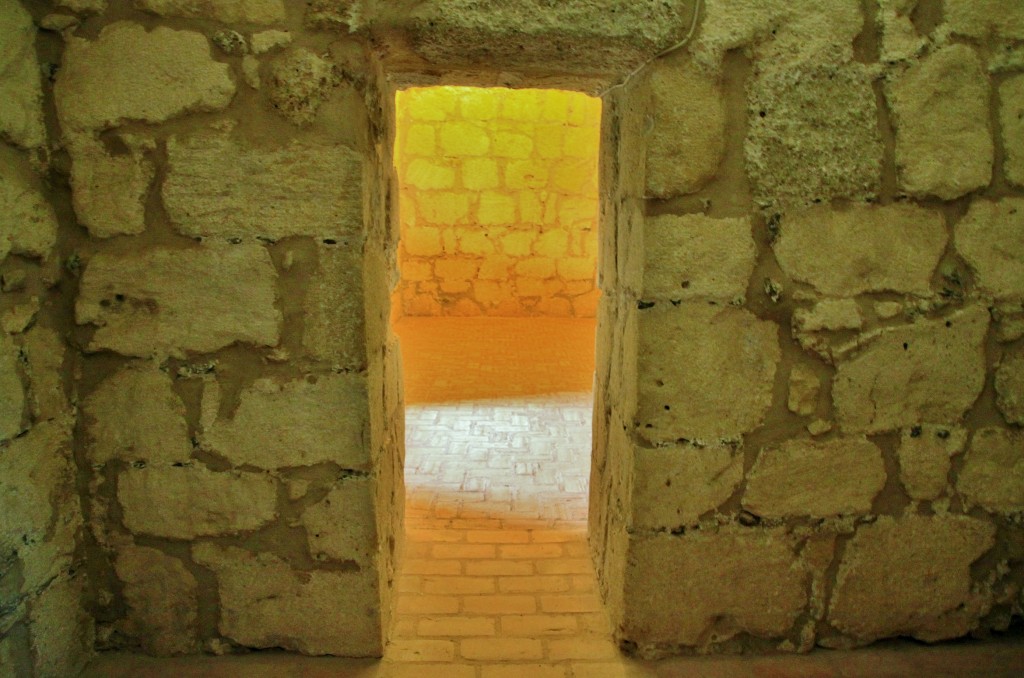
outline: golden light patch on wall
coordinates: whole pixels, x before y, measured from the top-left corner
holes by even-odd
[[[479,315],[512,316],[551,315],[586,317],[595,315],[598,296],[596,281],[598,198],[598,159],[601,101],[580,93],[556,90],[450,87],[429,87],[401,90],[396,97],[397,118],[395,163],[400,185],[401,241],[398,260],[402,279],[397,294],[405,315]]]

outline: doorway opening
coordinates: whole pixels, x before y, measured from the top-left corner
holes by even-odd
[[[595,328],[598,303],[598,154],[601,131],[601,101],[581,93],[558,90],[457,87],[423,87],[396,93],[394,167],[399,189],[398,283],[392,298],[392,325],[401,342],[405,403],[405,555],[399,569],[393,643],[449,639],[453,628],[467,629],[457,651],[467,660],[501,653],[508,636],[605,632],[606,627],[586,542],[593,400]],[[539,642],[529,653],[547,651]]]

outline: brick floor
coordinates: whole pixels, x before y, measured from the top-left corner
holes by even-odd
[[[882,677],[995,678],[1024,675],[1024,643],[1011,637],[987,644],[959,643],[928,648],[912,643],[888,643],[855,652],[821,650],[802,656],[677,658],[660,662],[639,662],[618,654],[596,590],[595,575],[586,551],[586,518],[594,325],[590,320],[404,319],[397,327],[403,341],[407,402],[407,546],[397,581],[398,611],[383,661],[306,658],[274,653],[235,657],[162,660],[117,655],[100,657],[86,674],[90,678],[275,676],[387,678],[628,678],[653,676],[687,678],[878,678]]]

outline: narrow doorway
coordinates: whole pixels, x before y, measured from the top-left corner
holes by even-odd
[[[397,582],[397,608],[389,656],[410,654],[424,662],[571,661],[590,644],[587,654],[613,652],[586,543],[597,301],[598,156],[601,102],[583,94],[556,90],[447,87],[402,89],[396,96],[395,169],[400,191],[399,283],[392,298],[393,327],[401,342],[406,410],[406,547]]]

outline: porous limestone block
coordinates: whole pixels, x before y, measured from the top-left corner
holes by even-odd
[[[172,137],[168,142],[168,174],[163,186],[163,197],[169,215],[177,230],[189,236],[264,237],[274,240],[290,236],[305,235],[323,238],[360,237],[363,231],[363,161],[361,156],[347,147],[314,145],[298,142],[273,148],[251,148],[222,134],[198,134],[185,137]]]
[[[625,584],[625,614],[623,638],[644,645],[706,647],[744,633],[763,638],[775,638],[785,635],[803,611],[807,601],[808,573],[794,553],[794,546],[783,530],[750,530],[724,528],[715,533],[696,531],[680,536],[665,534],[646,537],[633,537],[630,541]]]
[[[639,311],[638,388],[638,433],[653,444],[681,439],[709,442],[736,439],[760,425],[771,403],[775,372],[781,356],[778,340],[778,326],[772,322],[760,320],[747,310],[689,303],[679,306],[660,302],[654,307]]]
[[[382,640],[377,573],[372,570],[340,571],[299,571],[271,553],[254,553],[235,547],[223,547],[210,543],[200,543],[192,547],[193,557],[199,564],[211,569],[217,578],[220,604],[219,632],[243,646],[258,648],[278,648],[314,655],[330,654],[349,657],[382,655]]]
[[[71,182],[73,202],[78,221],[87,228],[93,237],[107,238],[117,235],[141,234],[145,229],[145,198],[155,175],[155,167],[144,155],[144,145],[127,140],[127,153],[123,155],[111,155],[104,148],[102,143],[81,136],[68,145],[72,160]]]
[[[907,204],[884,206],[858,205],[841,210],[822,205],[787,214],[782,222],[780,237],[772,247],[783,271],[793,279],[810,285],[823,294],[839,297],[851,297],[864,292],[891,291],[929,296],[931,277],[946,247],[947,237],[941,213]]]
[[[292,123],[299,126],[306,126],[314,121],[321,106],[329,97],[333,89],[342,82],[341,72],[330,60],[305,48],[299,47],[291,50],[273,61],[269,69],[269,96],[273,107]]]
[[[935,500],[945,491],[952,457],[961,453],[966,443],[967,433],[964,428],[933,425],[919,425],[903,430],[897,454],[900,468],[900,479],[910,498],[918,500]]]
[[[743,478],[743,455],[727,445],[702,448],[690,446],[647,448],[636,447],[633,454],[633,484],[631,525],[634,529],[671,530],[696,523],[701,515],[715,509],[729,499]]]
[[[93,650],[93,621],[83,609],[82,602],[85,598],[85,584],[83,576],[71,577],[65,574],[53,581],[30,605],[28,622],[34,670],[33,676],[76,676],[81,673]]]
[[[887,478],[881,450],[862,436],[821,441],[802,439],[790,440],[777,447],[762,450],[748,476],[742,503],[745,509],[756,515],[768,518],[783,518],[802,516],[821,518],[839,515],[864,514],[870,512],[873,501],[883,488]]]
[[[108,0],[60,0],[56,3],[59,7],[71,10],[76,12],[89,13],[101,13],[107,10]]]
[[[206,427],[200,438],[203,445],[236,466],[246,465],[266,469],[306,466],[330,462],[347,469],[367,470],[370,462],[367,442],[367,386],[365,376],[357,373],[323,375],[281,382],[268,378],[259,379],[241,393],[239,405],[231,418],[217,420]]]
[[[19,146],[30,148],[43,145],[47,139],[43,121],[41,73],[35,47],[37,31],[31,15],[17,0],[8,0],[0,4],[0,138],[7,139]]]
[[[310,281],[306,296],[303,344],[308,353],[319,360],[328,361],[343,368],[361,370],[366,364],[366,351],[364,325],[364,310],[362,250],[342,245],[325,245],[318,247],[318,269]]]
[[[43,193],[38,179],[31,171],[22,157],[12,149],[0,147],[0,256],[1,261],[7,252],[40,258],[47,258],[56,242],[57,221],[55,213]]]
[[[1008,181],[1019,186],[1024,184],[1024,75],[1018,75],[1006,79],[999,87],[1000,113],[1000,124],[1005,156],[1003,166]]]
[[[881,24],[880,58],[883,63],[894,63],[911,59],[919,55],[929,43],[928,39],[918,33],[913,21],[913,11],[917,8],[918,0],[878,0],[879,11],[877,21]]]
[[[196,579],[178,558],[171,557],[156,549],[138,546],[125,546],[118,553],[114,562],[116,575],[123,585],[123,595],[128,609],[127,618],[118,624],[119,630],[136,641],[144,652],[150,655],[161,656],[196,653],[199,649],[197,635],[198,603]]]
[[[13,438],[22,432],[22,426],[26,400],[25,395],[25,389],[18,371],[18,348],[7,335],[0,334],[0,397],[0,440],[5,440]]]
[[[277,344],[282,316],[275,306],[277,274],[266,248],[253,244],[236,245],[207,245],[185,249],[164,248],[128,254],[96,254],[89,261],[82,276],[75,310],[77,323],[98,326],[86,350],[93,351],[109,349],[125,355],[145,357],[154,354],[184,357],[184,351],[211,352],[240,341],[268,347]]]
[[[951,32],[957,35],[983,39],[1018,40],[1024,39],[1024,6],[1014,0],[944,0],[943,9],[946,25]]]
[[[207,37],[197,32],[158,27],[149,32],[141,25],[125,21],[119,21],[104,27],[95,41],[69,36],[54,91],[59,118],[66,135],[104,129],[133,121],[159,123],[188,112],[221,110],[229,104],[235,94],[235,84],[230,75],[230,65],[213,60]]]
[[[314,558],[353,562],[364,568],[372,568],[377,548],[377,539],[373,498],[374,486],[369,478],[356,476],[341,479],[322,500],[308,507],[302,514],[301,522],[306,530],[311,554]]]
[[[480,225],[507,225],[516,223],[516,211],[517,201],[513,196],[493,191],[486,191],[481,193],[477,210],[477,219]]]
[[[26,333],[22,349],[27,361],[26,370],[30,386],[30,396],[29,401],[33,415],[38,420],[53,419],[67,412],[70,406],[64,390],[63,377],[63,369],[66,350],[63,338],[54,330],[36,324]]]
[[[793,367],[790,374],[787,406],[790,411],[801,416],[808,416],[815,413],[821,388],[821,383],[817,374],[810,366],[798,364]]]
[[[436,261],[434,267],[437,278],[443,281],[466,281],[474,279],[479,268],[479,265],[476,260],[467,258],[454,258],[450,259],[440,259]]]
[[[189,461],[192,447],[186,422],[184,404],[172,388],[172,378],[152,364],[134,364],[123,368],[103,381],[83,402],[87,434],[91,440],[88,450],[89,461],[95,465],[101,465],[113,460],[167,464]]]
[[[486,129],[480,125],[469,122],[450,122],[440,127],[440,146],[445,155],[457,157],[466,156],[482,156],[488,154],[491,148],[491,140]]]
[[[896,138],[896,163],[901,188],[916,197],[936,196],[945,200],[955,199],[990,183],[994,158],[994,146],[989,126],[989,84],[978,56],[970,45],[954,44],[940,49],[918,62],[888,83],[886,94],[892,112]]]
[[[891,636],[906,635],[929,642],[961,636],[976,626],[980,617],[987,612],[987,604],[981,595],[972,592],[970,565],[994,545],[994,527],[989,523],[962,516],[930,517],[907,515],[901,518],[880,517],[875,523],[861,526],[845,548],[826,620],[858,645]]]
[[[833,382],[833,394],[838,421],[844,431],[875,433],[913,425],[923,421],[956,422],[975,401],[983,388],[985,377],[984,343],[989,324],[989,314],[984,307],[972,306],[943,318],[918,321],[909,325],[879,330],[856,356],[840,364]]]
[[[956,249],[975,273],[975,288],[983,297],[1012,300],[1024,300],[1024,198],[1005,198],[997,201],[979,200],[973,202],[967,213],[954,228],[954,238]]]
[[[995,380],[996,400],[998,408],[1008,423],[1020,425],[1024,424],[1024,353],[1018,351],[1005,355],[996,371]]]
[[[993,513],[1014,514],[1024,510],[1024,437],[1019,432],[1000,428],[991,427],[978,430],[974,434],[957,481],[957,490],[970,504],[977,505]]]
[[[664,198],[695,192],[715,176],[724,154],[726,119],[724,98],[718,80],[690,64],[681,64],[674,61],[655,61],[650,78],[651,114],[654,128],[646,138],[646,191],[648,195]]]
[[[756,251],[749,220],[745,218],[715,219],[701,215],[667,216],[647,218],[644,228],[644,266],[642,296],[647,299],[676,300],[710,300],[728,302],[745,299],[747,287],[755,265]]]
[[[211,19],[228,24],[272,24],[284,21],[286,13],[284,0],[136,0],[136,7],[166,17],[177,17]]]
[[[463,187],[468,190],[477,191],[497,188],[500,183],[498,166],[495,160],[488,158],[465,158],[461,164],[461,174]]]
[[[276,507],[277,487],[273,479],[265,474],[237,472],[213,472],[201,465],[187,466],[152,466],[128,469],[119,476],[117,496],[123,512],[124,525],[133,533],[175,539],[190,540],[200,536],[224,535],[259,529],[277,517]]]
[[[425,190],[448,189],[453,187],[455,183],[455,169],[448,165],[421,158],[415,158],[408,163],[404,170],[402,179],[403,183],[414,188]]]
[[[847,330],[856,330],[861,328],[863,324],[863,319],[858,305],[854,299],[832,299],[820,301],[810,309],[796,309],[793,314],[792,322],[795,333]]]
[[[452,225],[463,223],[469,215],[470,207],[470,193],[454,192],[436,192],[432,191],[419,193],[416,200],[417,213],[429,224],[442,225]],[[480,196],[487,195],[487,191]]]
[[[756,201],[763,205],[802,206],[838,198],[861,200],[873,198],[879,190],[882,171],[883,143],[878,129],[876,103],[868,67],[859,63],[838,64],[816,60],[795,63],[762,61],[748,88],[749,125],[745,147],[747,168]]]
[[[417,226],[413,228],[409,228],[403,233],[401,243],[408,254],[415,256],[433,257],[439,255],[443,252],[440,229],[429,226]]]

